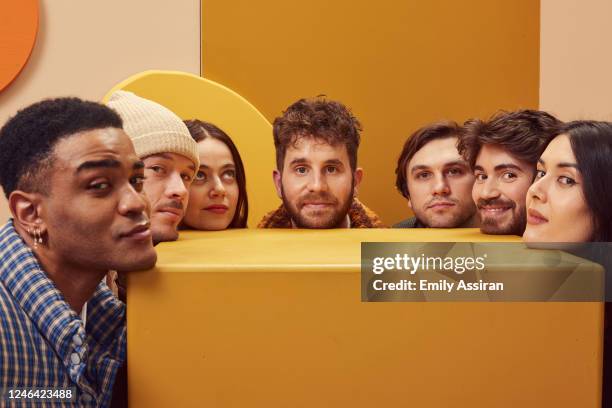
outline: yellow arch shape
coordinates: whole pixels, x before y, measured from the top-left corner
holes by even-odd
[[[275,154],[273,144],[271,124],[251,103],[234,91],[213,81],[188,73],[173,71],[150,70],[133,75],[115,86],[103,97],[105,103],[115,90],[126,90],[159,103],[167,107],[183,119],[199,119],[213,123],[230,135],[239,150],[245,167],[247,178],[247,190],[249,202],[249,211],[248,226],[255,227],[264,214],[279,205],[272,180],[272,171],[275,167]]]

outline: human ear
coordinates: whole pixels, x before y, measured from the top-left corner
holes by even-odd
[[[19,190],[15,190],[9,195],[8,204],[15,223],[16,227],[22,229],[30,234],[37,230],[40,235],[46,233],[47,227],[42,215],[41,197],[39,193],[27,193]]]
[[[282,199],[282,176],[279,170],[274,170],[272,175],[273,177],[273,181],[275,185],[277,196]]]
[[[356,197],[358,192],[358,187],[362,180],[363,176],[363,169],[358,167],[354,172],[353,175],[354,190],[353,191],[353,197]]]

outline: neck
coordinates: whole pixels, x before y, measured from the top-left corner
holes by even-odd
[[[27,233],[17,228],[18,233],[35,254],[43,270],[56,287],[62,294],[66,301],[77,314],[80,314],[83,306],[93,295],[96,288],[106,274],[107,270],[101,271],[84,270],[82,267],[79,267],[62,258],[55,253],[45,244],[39,244],[35,249],[32,238]]]

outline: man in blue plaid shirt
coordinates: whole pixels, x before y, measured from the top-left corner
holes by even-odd
[[[0,230],[0,378],[1,406],[109,406],[116,372],[126,356],[125,305],[116,298],[102,280],[109,270],[127,271],[152,268],[156,261],[149,221],[149,204],[142,192],[143,164],[136,155],[129,137],[123,132],[121,118],[108,107],[74,98],[62,98],[39,102],[17,113],[0,131],[0,182],[8,200],[12,217]],[[71,398],[62,398],[47,392],[52,388],[71,391]]]

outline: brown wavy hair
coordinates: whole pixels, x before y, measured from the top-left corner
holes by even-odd
[[[499,111],[488,120],[472,119],[465,122],[463,126],[464,130],[460,138],[458,145],[459,152],[473,168],[477,157],[483,145],[497,145],[502,147],[516,158],[531,164],[535,167],[538,159],[548,143],[552,138],[559,134],[564,123],[547,112],[542,111],[525,109],[511,112]]]
[[[357,153],[360,141],[361,124],[346,106],[339,102],[325,99],[322,95],[311,99],[301,99],[291,105],[283,112],[282,116],[275,118],[273,125],[273,132],[276,154],[277,170],[282,171],[287,148],[291,145],[295,145],[302,137],[313,137],[321,140],[333,146],[340,144],[346,145],[351,168],[354,172],[357,166]]]
[[[246,176],[244,166],[237,148],[231,138],[223,130],[211,123],[196,119],[184,121],[193,139],[197,142],[202,141],[210,137],[220,141],[228,147],[231,153],[236,169],[236,179],[239,189],[239,194],[237,202],[237,207],[233,218],[228,228],[246,228],[248,216],[248,200],[246,186]]]
[[[401,152],[397,162],[397,166],[395,171],[396,177],[396,188],[405,198],[409,198],[409,192],[406,175],[406,169],[410,161],[415,154],[428,143],[437,139],[443,139],[453,137],[459,137],[462,131],[460,126],[455,121],[439,121],[423,127],[414,132],[406,141]]]

